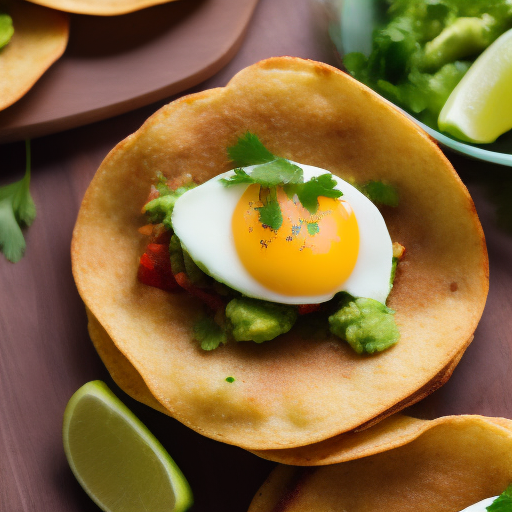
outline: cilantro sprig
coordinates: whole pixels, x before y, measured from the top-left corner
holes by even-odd
[[[495,499],[492,504],[485,508],[489,512],[512,512],[512,484],[507,487],[507,488],[504,492]]]
[[[1,187],[0,188],[0,249],[8,260],[14,263],[20,260],[24,253],[26,245],[21,226],[30,226],[35,218],[36,214],[36,209],[29,190],[31,171],[30,141],[26,140],[26,172],[24,177],[20,181]]]
[[[234,169],[234,175],[221,181],[226,187],[243,184],[259,184],[261,188],[260,197],[263,203],[258,209],[260,222],[274,230],[278,230],[281,226],[283,221],[282,214],[277,198],[277,187],[282,186],[290,199],[296,195],[303,206],[312,214],[316,213],[318,206],[318,197],[338,198],[344,194],[339,190],[335,189],[336,182],[329,173],[304,181],[302,168],[286,159],[273,155],[261,142],[255,133],[247,132],[244,136],[239,138],[236,144],[228,148],[227,152],[231,160],[238,166],[255,166],[250,175],[240,167]]]

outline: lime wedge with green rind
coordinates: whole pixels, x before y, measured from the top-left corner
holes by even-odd
[[[81,387],[71,398],[64,413],[63,432],[64,449],[70,466],[79,483],[100,508],[106,512],[183,512],[193,504],[193,497],[187,481],[175,463],[163,447],[142,423],[112,392],[103,381],[92,381]]]
[[[502,35],[480,55],[448,98],[439,116],[438,122],[440,130],[450,134],[464,141],[476,143],[490,143],[495,141],[499,136],[512,128],[512,29]]]

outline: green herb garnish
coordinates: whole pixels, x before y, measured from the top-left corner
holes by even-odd
[[[255,134],[248,132],[244,136],[239,138],[236,144],[228,148],[228,155],[235,164],[243,166],[255,166],[250,175],[243,169],[239,168],[234,169],[234,176],[220,181],[226,186],[244,184],[259,184],[261,188],[261,194],[263,206],[258,208],[261,224],[278,231],[283,221],[280,207],[277,198],[277,192],[276,187],[282,186],[291,199],[295,194],[301,203],[311,214],[317,213],[319,196],[337,198],[343,196],[342,192],[334,188],[336,183],[331,174],[326,174],[313,178],[304,184],[303,169],[286,159],[274,155],[267,150]]]
[[[319,226],[317,222],[313,222],[315,223],[309,223],[307,224],[307,228],[309,235],[313,236],[319,232]]]
[[[316,213],[318,206],[318,197],[337,198],[343,196],[342,192],[334,188],[337,182],[333,179],[331,174],[324,174],[317,177],[314,177],[307,182],[293,187],[289,187],[288,190],[295,191],[302,205],[312,214]]]
[[[21,226],[30,226],[35,218],[36,214],[36,209],[29,190],[31,171],[30,141],[26,140],[26,172],[24,177],[19,181],[6,186],[0,187],[0,248],[8,260],[14,263],[18,262],[22,257],[25,251],[26,243],[23,234],[21,230]]]
[[[231,377],[228,377],[224,380],[229,383],[233,383],[235,380],[235,378],[230,376]]]
[[[267,150],[256,135],[250,132],[246,132],[244,136],[239,138],[236,144],[228,148],[227,151],[230,158],[237,165],[243,167],[253,165],[261,164],[275,160],[276,158],[271,152]]]
[[[9,43],[14,33],[13,22],[12,24],[12,19],[9,15],[4,13],[0,13],[0,50]]]
[[[194,339],[200,342],[201,349],[208,351],[216,349],[221,344],[227,343],[228,339],[227,332],[210,317],[206,316],[195,322],[193,327],[194,333]]]
[[[379,181],[370,181],[360,188],[360,191],[373,202],[379,204],[393,207],[397,207],[399,202],[398,192],[393,186]]]
[[[485,508],[489,512],[512,512],[512,484],[507,487],[507,488],[502,494],[495,499],[493,503]]]

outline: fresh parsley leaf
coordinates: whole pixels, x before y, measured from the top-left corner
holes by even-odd
[[[235,378],[230,376],[226,378],[225,381],[229,383],[231,383],[235,382]]]
[[[30,142],[26,140],[26,172],[22,180],[0,188],[0,248],[8,260],[14,263],[20,260],[24,253],[26,245],[21,229],[21,225],[30,226],[35,218],[36,214],[35,206],[29,191],[30,179]]]
[[[202,349],[208,351],[216,349],[221,344],[227,343],[228,339],[226,331],[215,322],[213,318],[205,316],[195,322],[193,327],[194,333],[194,339],[200,342]]]
[[[489,512],[512,512],[512,485],[509,485],[505,491],[499,496],[495,499],[493,503],[485,508]]]
[[[333,179],[331,174],[323,174],[297,187],[296,192],[301,203],[311,214],[316,213],[318,206],[318,197],[321,196],[331,198],[337,198],[342,196],[344,194],[339,190],[334,188],[337,182]]]
[[[0,49],[7,45],[10,41],[14,31],[12,19],[9,15],[4,13],[0,13]]]
[[[370,181],[360,188],[361,190],[372,202],[388,206],[395,207],[399,205],[399,198],[397,190],[391,185],[378,181]]]
[[[303,171],[301,168],[285,159],[281,158],[278,158],[270,162],[255,167],[250,176],[254,183],[258,183],[263,187],[271,187],[279,185],[294,184],[298,184],[303,182]]]
[[[277,158],[262,144],[257,135],[247,131],[244,136],[239,138],[237,142],[234,146],[228,147],[227,151],[230,158],[237,165],[242,167],[261,164],[273,161]]]
[[[274,230],[278,230],[281,226],[283,221],[282,213],[278,202],[274,187],[268,195],[265,203],[262,207],[256,208],[258,210],[260,223],[269,227]]]
[[[309,223],[307,224],[307,228],[309,235],[313,236],[319,232],[319,226],[317,222],[313,222],[315,223]]]

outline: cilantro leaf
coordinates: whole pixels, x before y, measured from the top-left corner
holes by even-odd
[[[240,137],[234,146],[228,147],[227,151],[230,158],[237,165],[242,167],[266,163],[275,160],[276,158],[271,152],[266,149],[259,139],[258,136],[250,132],[246,132],[244,136]]]
[[[287,184],[295,184],[302,183],[303,179],[303,172],[301,168],[285,159],[281,158],[276,158],[275,160],[256,166],[250,175],[243,169],[239,168],[234,169],[234,175],[229,178],[224,178],[220,180],[223,185],[228,186],[243,184],[258,184],[266,188]]]
[[[301,204],[311,213],[316,213],[318,206],[318,197],[321,196],[331,198],[337,198],[342,196],[344,194],[339,190],[334,188],[337,182],[333,179],[331,174],[323,174],[297,187],[296,192]]]
[[[24,177],[19,181],[0,188],[0,248],[8,260],[14,263],[20,260],[24,253],[26,245],[21,229],[21,225],[30,226],[35,218],[36,214],[35,206],[29,191],[30,179],[30,143],[26,140],[26,172]]]
[[[265,204],[261,207],[255,208],[258,210],[260,223],[269,227],[274,230],[278,230],[281,226],[283,221],[282,213],[277,198],[275,188],[272,188],[269,193],[266,200]]]
[[[241,168],[234,169],[235,175],[228,178],[223,178],[219,181],[225,186],[237,185],[242,184],[251,184],[255,183],[254,179],[250,176]]]
[[[397,190],[391,185],[378,181],[370,181],[361,188],[361,192],[367,196],[372,202],[388,206],[395,207],[399,205],[399,199]]]
[[[8,198],[0,200],[0,247],[6,258],[11,262],[15,263],[21,259],[24,253],[26,245],[22,232],[15,218],[11,200]]]
[[[316,177],[305,183],[302,168],[283,158],[275,156],[266,149],[255,134],[248,132],[239,139],[236,145],[228,148],[228,154],[233,161],[242,166],[255,166],[250,175],[245,170],[240,168],[234,169],[234,176],[220,180],[226,186],[242,184],[258,184],[264,189],[268,189],[270,193],[268,194],[263,206],[258,208],[261,223],[275,230],[279,229],[283,221],[282,214],[277,198],[275,187],[282,186],[290,199],[295,195],[306,209],[312,214],[316,213],[318,206],[318,196],[337,198],[343,195],[341,191],[335,189],[336,182],[329,173]],[[312,234],[318,233],[318,226],[308,225],[308,231]]]
[[[226,331],[215,322],[213,318],[205,316],[195,322],[193,327],[195,340],[199,341],[202,349],[208,351],[216,349],[221,344],[227,343],[228,339]]]
[[[9,15],[4,13],[0,13],[0,49],[7,45],[10,41],[14,31],[12,19]]]
[[[485,508],[489,512],[512,512],[512,485],[509,485],[505,491],[499,496],[495,499],[493,503]]]
[[[278,158],[270,162],[255,167],[250,176],[254,183],[258,183],[263,187],[271,187],[279,185],[294,184],[302,183],[303,179],[303,171],[301,168],[285,159],[281,158]]]
[[[309,235],[313,236],[319,232],[319,226],[317,222],[313,222],[315,223],[309,223],[307,224],[307,228]]]

